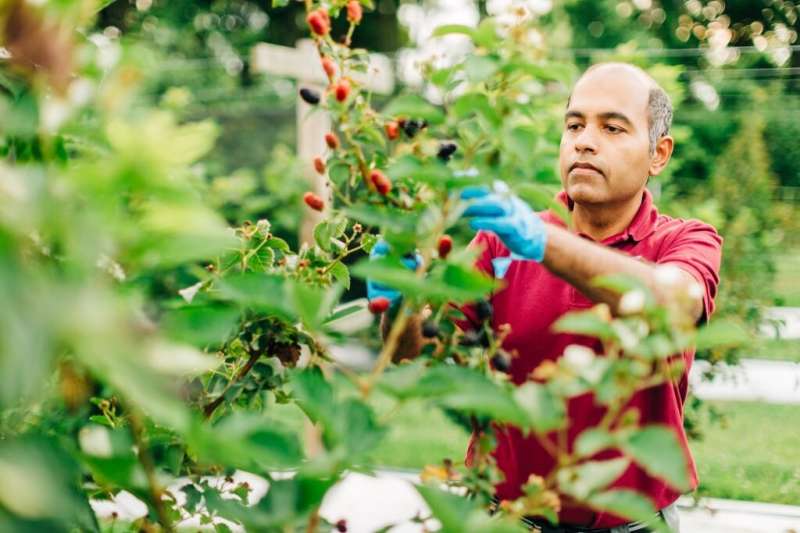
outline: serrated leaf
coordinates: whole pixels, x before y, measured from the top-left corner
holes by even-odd
[[[442,110],[430,103],[420,96],[415,94],[406,94],[395,97],[384,109],[383,113],[389,116],[401,117],[401,116],[418,119],[425,119],[432,125],[441,124],[444,120],[444,114]]]
[[[551,330],[555,332],[564,332],[580,334],[598,338],[604,340],[616,339],[616,334],[610,324],[604,320],[591,310],[588,311],[572,312],[565,315],[553,324]]]
[[[687,459],[674,431],[667,426],[659,425],[651,425],[633,431],[624,438],[619,440],[619,447],[651,475],[665,481],[677,490],[684,491],[689,490],[688,465]]]
[[[343,286],[345,290],[349,290],[351,281],[350,276],[349,270],[344,264],[338,261],[330,267],[330,271],[338,283],[339,282]]]
[[[566,409],[563,399],[555,395],[544,385],[529,381],[515,389],[513,395],[515,401],[526,416],[526,422],[525,427],[534,429],[537,433],[544,433],[564,426],[566,422]]]
[[[697,350],[703,350],[715,347],[724,346],[732,346],[745,345],[753,341],[752,335],[740,324],[730,320],[713,320],[697,331],[695,339],[695,345]]]
[[[475,33],[475,29],[471,27],[463,25],[455,24],[450,24],[448,25],[443,25],[435,28],[432,34],[433,37],[439,37],[452,34],[460,34],[468,36],[473,39]]]
[[[603,461],[589,461],[560,469],[557,475],[560,490],[579,500],[585,500],[594,492],[607,486],[622,475],[630,463],[630,459],[622,457]]]
[[[577,436],[575,443],[575,452],[579,455],[585,457],[591,456],[598,452],[615,445],[617,441],[612,434],[605,430],[597,428],[591,428],[584,431]]]
[[[638,521],[647,522],[654,519],[656,510],[651,501],[644,496],[632,490],[624,489],[606,491],[593,495],[587,500],[591,507],[603,511],[609,511],[617,515],[632,521]],[[662,522],[657,521],[649,525],[650,528],[661,533],[670,533]]]

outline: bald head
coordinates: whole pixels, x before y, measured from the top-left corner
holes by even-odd
[[[613,91],[621,85],[632,89],[633,93],[642,95],[642,103],[647,108],[649,144],[650,152],[654,151],[658,139],[669,134],[672,121],[673,110],[670,98],[655,80],[641,68],[627,63],[614,62],[596,64],[588,68],[578,80],[572,92],[579,89],[582,84],[602,85]]]

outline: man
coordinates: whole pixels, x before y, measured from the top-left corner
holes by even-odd
[[[520,385],[542,361],[558,359],[569,344],[582,344],[603,352],[599,344],[578,336],[550,332],[551,325],[565,313],[605,301],[615,313],[621,300],[617,294],[592,286],[594,277],[618,273],[633,276],[645,283],[663,304],[674,296],[658,282],[657,266],[670,264],[677,267],[677,283],[698,296],[685,311],[696,322],[707,320],[713,310],[721,256],[721,238],[712,227],[696,220],[675,219],[659,214],[646,187],[649,177],[659,175],[669,162],[675,144],[669,133],[673,111],[668,97],[653,79],[633,65],[610,63],[592,67],[577,81],[567,106],[560,148],[560,170],[563,189],[558,198],[571,210],[573,229],[568,229],[550,211],[537,215],[521,199],[485,189],[470,189],[462,196],[472,202],[464,215],[472,217],[471,226],[479,231],[471,244],[483,250],[476,263],[481,270],[505,279],[506,287],[492,296],[493,327],[507,322],[512,328],[503,347],[520,354],[511,361],[510,379]],[[493,454],[506,479],[496,487],[499,500],[519,497],[521,486],[531,474],[546,476],[555,462],[534,437],[527,438],[513,427],[496,432],[497,446]],[[673,429],[689,460],[691,487],[697,486],[697,475],[682,425],[688,373],[695,352],[691,350],[684,353],[685,371],[678,383],[667,383],[638,392],[630,404],[638,408],[641,422],[666,424]],[[630,488],[648,496],[670,526],[677,532],[678,528],[674,503],[679,494],[663,482],[646,474],[641,468],[632,464],[612,486],[616,488]],[[565,502],[559,515],[560,531],[607,531],[613,533],[648,530],[642,524],[626,524],[623,518]],[[588,393],[570,399],[568,406],[568,439],[571,444],[579,432],[598,423],[603,413]],[[402,344],[406,356],[413,356],[421,344],[418,321],[405,332]],[[464,311],[470,321],[479,322],[469,306]]]

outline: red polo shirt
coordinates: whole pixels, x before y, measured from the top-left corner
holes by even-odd
[[[551,332],[551,325],[565,313],[590,307],[593,303],[569,283],[557,277],[538,262],[513,260],[505,276],[506,286],[492,296],[494,328],[506,322],[512,326],[503,348],[519,352],[511,364],[510,374],[513,383],[522,384],[531,371],[543,361],[558,359],[569,344],[590,346],[597,353],[602,353],[600,342],[583,336]],[[718,283],[722,240],[713,227],[697,220],[677,219],[658,213],[649,191],[645,190],[640,208],[624,232],[604,239],[601,244],[652,263],[675,265],[691,274],[704,288],[704,320],[712,315]],[[493,454],[506,479],[495,488],[499,499],[513,499],[521,495],[521,487],[532,473],[546,477],[556,463],[532,436],[527,438],[514,427],[496,427],[497,446]],[[688,373],[694,357],[694,349],[683,353],[685,371],[678,383],[666,383],[637,392],[628,405],[638,407],[642,424],[666,424],[675,431],[690,465],[689,477],[692,489],[697,485],[697,474],[683,427],[683,408],[687,393]],[[649,496],[656,508],[663,508],[678,498],[680,494],[660,480],[650,476],[634,463],[612,484],[613,488],[630,488]],[[568,399],[568,444],[571,449],[575,439],[583,430],[597,425],[605,412],[605,407],[594,405],[592,392]],[[594,528],[613,527],[628,521],[617,516],[582,507],[563,507],[558,519],[563,523],[584,525]],[[493,276],[491,259],[511,253],[494,233],[480,231],[471,243],[483,249],[477,260],[478,268]],[[565,227],[559,218],[548,211],[539,214],[545,222]],[[597,458],[611,458],[621,455],[616,450],[606,450]],[[473,307],[463,309],[470,321],[477,323]],[[563,190],[557,199],[572,208]],[[472,456],[470,444],[467,460]]]

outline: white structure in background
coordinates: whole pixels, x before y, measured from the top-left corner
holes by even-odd
[[[775,307],[767,309],[765,316],[767,323],[761,326],[761,335],[768,337],[786,339],[800,339],[800,307]]]
[[[321,93],[329,82],[322,68],[317,49],[313,41],[309,39],[302,39],[295,48],[263,43],[254,46],[251,52],[251,65],[254,73],[262,73],[297,80],[298,86],[315,89]],[[324,198],[330,199],[330,193],[325,186],[327,178],[316,173],[313,167],[313,159],[324,154],[327,149],[323,137],[331,128],[331,120],[326,112],[313,112],[314,108],[298,97],[296,110],[297,130],[297,152],[312,191]],[[369,68],[366,73],[356,73],[352,77],[372,93],[389,94],[394,90],[394,73],[391,61],[385,56],[378,54],[369,54]],[[306,215],[300,230],[300,242],[313,242],[312,233],[314,225],[323,218],[323,214],[304,210]]]

